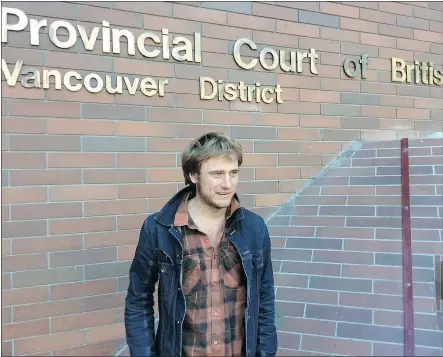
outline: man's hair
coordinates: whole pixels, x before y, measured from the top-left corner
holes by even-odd
[[[192,141],[182,154],[182,168],[186,185],[193,185],[189,175],[199,174],[202,162],[206,160],[214,157],[235,155],[239,166],[241,166],[243,160],[242,147],[236,140],[229,138],[225,133],[211,132],[199,137]]]

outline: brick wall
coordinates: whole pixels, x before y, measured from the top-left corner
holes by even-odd
[[[76,93],[67,90],[24,88],[19,82],[16,87],[8,87],[2,72],[2,270],[3,354],[23,355],[35,353],[62,355],[67,353],[112,354],[124,343],[123,307],[128,271],[141,225],[146,215],[159,209],[183,184],[179,163],[181,151],[193,137],[209,130],[223,131],[240,140],[246,153],[239,191],[243,205],[267,217],[287,201],[353,140],[391,140],[406,136],[415,137],[443,131],[442,86],[391,83],[390,57],[401,57],[409,64],[414,60],[431,61],[437,69],[443,66],[442,7],[440,2],[390,3],[263,2],[259,3],[160,2],[155,3],[105,2],[5,3],[1,6],[18,8],[34,19],[48,19],[48,25],[59,19],[85,26],[87,34],[104,20],[111,22],[111,28],[129,29],[136,34],[150,30],[161,36],[161,27],[168,28],[171,35],[182,35],[190,39],[195,31],[202,33],[202,64],[185,64],[172,60],[146,60],[139,54],[129,57],[125,43],[121,54],[107,55],[102,53],[102,36],[100,31],[95,49],[87,52],[79,40],[74,48],[59,49],[49,41],[47,27],[40,30],[40,46],[30,46],[29,23],[25,31],[8,33],[8,44],[2,44],[2,56],[11,72],[17,60],[24,60],[23,68],[73,70],[83,75],[94,71],[104,78],[108,74],[169,79],[165,96],[148,98],[139,92],[131,96],[125,88],[122,94],[90,93],[83,88]],[[253,72],[239,69],[232,56],[234,42],[243,36],[255,41],[260,48],[316,50],[318,54],[318,74],[288,74],[280,70],[266,71],[258,67]],[[283,104],[257,104],[199,99],[199,76],[208,76],[217,79],[274,85],[278,82],[283,89]],[[368,79],[346,77],[341,66],[346,56],[369,54]],[[67,40],[66,32],[60,31],[60,39]]]
[[[294,198],[268,223],[274,249],[273,260],[275,269],[277,309],[280,315],[279,326],[280,355],[323,355],[404,356],[403,295],[400,140],[359,144],[344,153],[340,159]],[[437,314],[437,298],[436,263],[443,254],[443,151],[443,139],[409,140],[413,283],[416,356],[441,356],[443,352],[443,318]]]

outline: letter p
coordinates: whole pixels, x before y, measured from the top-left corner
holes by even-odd
[[[19,9],[15,8],[2,7],[2,43],[7,43],[7,37],[8,31],[20,31],[25,29],[28,23],[28,19],[25,13]],[[7,23],[8,15],[14,15],[18,17],[18,22],[14,24]]]

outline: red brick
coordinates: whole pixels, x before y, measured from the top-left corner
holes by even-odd
[[[51,220],[49,223],[49,234],[64,234],[81,233],[85,233],[101,231],[111,231],[115,230],[116,226],[115,217],[93,217],[89,218],[83,218],[63,219]]]
[[[252,125],[253,121],[253,117],[252,114],[240,112],[233,112],[205,111],[203,114],[203,122],[206,124],[238,125]]]
[[[176,124],[176,133],[178,137],[185,138],[193,138],[211,131],[222,132],[228,134],[230,128],[222,126],[206,125],[179,124]]]
[[[49,319],[33,321],[28,322],[7,324],[2,326],[2,340],[6,340],[17,339],[34,336],[49,334]]]
[[[320,138],[320,134],[318,129],[286,128],[278,128],[278,139],[281,140],[319,140]]]
[[[121,293],[101,295],[88,297],[85,300],[85,312],[103,310],[114,308],[119,308],[124,307],[124,299],[127,293],[123,292]]]
[[[2,325],[12,322],[12,308],[8,307],[2,307],[1,311],[2,317],[1,315]],[[4,341],[2,341],[2,346],[3,348]],[[3,293],[7,291],[2,292]],[[3,354],[3,349],[2,352]]]
[[[19,100],[11,100],[9,104],[9,114],[16,116],[50,117],[55,118],[61,117],[72,118],[80,118],[80,103],[56,102],[33,101]]]
[[[48,268],[48,263],[46,254],[34,254],[30,255],[20,255],[6,256],[2,257],[2,271],[7,272],[12,272],[33,270],[42,269]]]
[[[131,260],[134,258],[135,250],[137,246],[136,244],[132,245],[122,246],[118,247],[118,259],[119,261],[124,260]]]
[[[263,167],[270,166],[277,166],[277,155],[273,154],[255,154],[249,153],[251,154],[246,154],[243,156],[243,160],[242,167],[256,167],[265,166]]]
[[[158,182],[183,182],[184,178],[183,173],[181,168],[177,168],[159,169],[153,168],[148,170],[148,181],[153,183]]]
[[[278,191],[281,192],[287,192],[294,193],[298,191],[306,184],[307,180],[303,179],[298,179],[294,180],[291,180],[279,181],[278,186]]]
[[[161,28],[168,28],[170,32],[176,33],[193,35],[195,31],[196,32],[200,32],[201,28],[201,24],[195,21],[176,19],[178,18],[166,18],[155,10],[151,10],[152,15],[158,15],[160,16],[144,15],[144,28],[156,31]],[[145,3],[150,5],[154,9],[158,8],[161,5],[171,5],[171,9],[173,4],[167,3],[163,3],[155,4],[155,8],[153,3]],[[208,50],[208,47],[203,45],[203,37],[202,39],[202,48]],[[134,2],[134,4],[139,4],[141,3]]]
[[[36,88],[25,88],[21,86],[17,85],[18,86],[12,87],[8,86],[7,83],[2,81],[2,95],[6,98],[22,99],[41,100],[45,100],[45,94],[43,90]]]
[[[300,152],[303,153],[332,153],[336,154],[340,151],[341,147],[339,143],[327,142],[300,142]]]
[[[114,103],[114,99],[112,95],[111,95],[105,91],[101,91],[93,94],[95,95],[91,97],[91,93],[83,87],[78,91],[73,92],[67,91],[62,91],[51,88],[47,90],[47,96],[49,100],[54,101],[78,102],[105,103],[109,104]]]
[[[272,113],[266,114],[264,113],[254,114],[254,126],[260,126],[293,127],[299,127],[299,115],[276,114]]]
[[[101,184],[124,183],[145,183],[147,178],[147,173],[145,169],[85,169],[83,172],[83,184]]]
[[[361,42],[362,44],[393,48],[396,46],[396,38],[392,37],[385,36],[373,34],[361,33]]]
[[[409,5],[402,4],[396,3],[380,3],[379,6],[379,10],[395,14],[399,14],[407,16],[413,16],[413,7]]]
[[[114,309],[85,313],[70,315],[68,316],[58,317],[51,319],[51,329],[52,333],[55,333],[67,331],[76,330],[110,324],[117,323],[119,315],[119,311],[115,309]]]
[[[123,74],[133,74],[147,76],[151,76],[174,77],[174,66],[170,63],[163,63],[151,61],[127,59],[117,58],[114,61],[114,71]],[[146,96],[142,95],[142,96],[146,101]],[[119,99],[122,95],[118,96]]]
[[[350,31],[342,29],[338,29],[328,28],[323,27],[320,31],[321,34],[321,38],[325,39],[341,41],[345,41],[351,43],[360,43],[360,34],[354,31]]]
[[[5,290],[7,290],[11,288],[11,274],[7,273],[1,275],[1,287],[2,291]]]
[[[141,215],[119,216],[117,218],[117,229],[120,230],[125,230],[138,229],[142,226],[143,222],[146,218],[145,214]]]
[[[168,167],[176,165],[176,154],[162,154],[140,153],[118,153],[117,156],[117,167],[134,168],[159,167]]]
[[[182,152],[190,143],[192,139],[181,139],[173,138],[175,139],[168,138],[162,139],[164,138],[148,138],[148,152]]]
[[[41,253],[51,251],[73,250],[82,248],[82,235],[67,235],[65,236],[61,236],[41,237],[14,239],[12,242],[12,252],[15,254]]]
[[[292,194],[290,193],[276,193],[272,194],[257,194],[255,197],[255,203],[257,207],[263,207],[280,205],[280,206],[286,203],[289,199]]]
[[[335,322],[317,319],[297,318],[285,317],[281,326],[281,330],[291,332],[306,334],[317,334],[325,336],[335,336]]]
[[[63,357],[69,355],[97,356],[108,355],[112,355],[116,351],[120,349],[119,340],[115,340],[111,341],[107,341],[94,344],[90,344],[78,347],[63,349],[55,351],[51,351],[53,356],[58,356]],[[137,2],[137,4],[143,4],[138,2]],[[120,355],[123,356],[123,354]]]
[[[321,2],[320,5],[320,12],[329,14],[334,15],[341,16],[344,18],[359,18],[359,9],[355,7],[351,6],[335,4],[333,3]]]
[[[173,127],[171,124],[151,123],[125,122],[116,122],[116,135],[125,136],[130,136],[153,137],[173,137],[174,133]]]
[[[94,343],[99,342],[106,341],[110,339],[124,338],[125,334],[124,322],[116,324],[91,328],[86,330],[86,343]]]
[[[15,117],[13,118],[2,117],[2,133],[30,134],[46,134],[46,121],[43,119],[31,119]]]
[[[108,121],[90,120],[84,119],[80,120],[64,119],[51,119],[47,121],[47,134],[58,134],[81,135],[114,135],[114,123]]]
[[[402,271],[400,267],[393,267],[373,266],[369,266],[361,265],[357,266],[353,265],[343,265],[342,276],[347,277],[375,279],[393,280],[397,281],[402,279]]]
[[[10,175],[10,181],[12,185],[24,186],[41,185],[50,185],[73,184],[81,184],[81,170],[57,170],[43,169],[41,170],[11,170]]]
[[[10,222],[3,222],[2,227],[2,232],[3,238],[19,238],[36,236],[43,235],[47,235],[47,221],[43,220],[39,220],[37,221],[32,221]]]
[[[63,333],[46,335],[42,336],[28,338],[22,339],[15,341],[15,352],[20,355],[31,354],[29,353],[47,351],[54,349],[58,349],[82,345],[84,342],[85,332],[81,330],[79,331],[74,331]]]
[[[308,289],[294,288],[279,288],[277,292],[277,300],[291,301],[312,303],[333,305],[337,304],[338,298],[338,292],[328,291],[316,291]],[[331,265],[321,264],[320,265],[327,267]]]
[[[292,167],[283,168],[277,167],[275,168],[256,168],[256,179],[259,180],[285,179],[300,178],[300,169],[295,167],[291,168]]]
[[[338,117],[315,116],[314,116],[301,116],[300,121],[300,126],[303,127],[328,128],[340,128],[340,118]]]
[[[200,8],[178,4],[174,4],[173,9],[174,17],[188,20],[192,20],[204,22],[214,24],[227,25],[227,19],[226,12],[216,10]]]
[[[378,24],[375,22],[366,21],[362,20],[359,20],[351,18],[341,17],[340,22],[340,27],[344,29],[350,30],[357,31],[372,33],[378,33]]]
[[[107,153],[48,153],[48,168],[84,168],[91,167],[95,168],[108,167],[115,167],[115,154]]]
[[[1,254],[2,256],[6,256],[11,254],[11,240],[9,239],[2,239],[1,249]],[[4,219],[2,219],[2,221],[7,221]],[[4,218],[3,216],[2,218]]]
[[[138,229],[115,232],[94,233],[86,234],[84,240],[85,240],[84,247],[87,248],[92,248],[110,246],[115,246],[135,244],[138,242],[141,225],[136,228]]]
[[[77,299],[73,300],[64,300],[47,302],[35,304],[30,304],[18,306],[14,306],[14,321],[23,321],[32,320],[49,317],[59,316],[77,313],[81,313],[83,310],[82,303],[82,299]]]
[[[51,288],[51,299],[53,300],[68,299],[87,296],[95,295],[108,294],[115,293],[117,288],[117,281],[114,277],[113,279],[105,279],[93,281],[83,282],[52,285]]]
[[[142,213],[147,211],[147,199],[142,199],[124,200],[118,199],[120,200],[104,201],[93,201],[84,203],[84,217],[93,216],[102,216],[122,214],[135,214]]]
[[[317,38],[320,37],[320,30],[319,26],[313,25],[296,23],[287,21],[277,20],[276,23],[276,31],[280,33],[286,33],[291,35],[296,34],[300,36],[315,37]]]
[[[274,32],[276,29],[276,20],[263,17],[256,16],[253,18],[250,16],[241,14],[231,13],[227,13],[227,26],[234,26],[246,28],[250,28],[256,30],[260,30]],[[269,13],[266,15],[269,16]]]
[[[28,220],[43,219],[62,218],[77,217],[82,215],[82,203],[45,203],[43,204],[25,204],[15,205],[11,207],[11,220]]]
[[[15,203],[24,203],[47,202],[47,187],[2,187],[2,204]]]
[[[2,306],[7,306],[27,304],[49,301],[49,287],[32,287],[30,288],[16,289],[4,291],[2,293]]]
[[[117,199],[117,186],[113,185],[93,186],[82,185],[80,186],[70,186],[50,187],[49,192],[49,197],[50,201],[85,201],[92,200],[113,199]]]
[[[148,202],[149,208],[149,212],[151,213],[160,211],[168,201],[171,198],[151,198],[153,199],[149,199],[149,204]]]
[[[163,184],[142,184],[120,185],[118,191],[118,195],[120,199],[140,198],[144,197],[148,198],[155,197],[170,197],[177,192],[177,184],[173,183],[168,184]]]
[[[428,42],[421,41],[408,39],[398,38],[396,47],[399,49],[412,51],[429,52],[430,52],[430,43]]]
[[[26,153],[6,152],[2,152],[2,165],[3,169],[41,169],[46,168],[46,155],[43,153]]]

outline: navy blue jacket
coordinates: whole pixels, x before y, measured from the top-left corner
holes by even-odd
[[[157,356],[178,357],[182,355],[181,341],[183,324],[186,308],[185,297],[181,290],[183,271],[183,240],[180,232],[173,224],[175,214],[183,197],[192,188],[188,185],[171,198],[161,211],[149,216],[142,225],[134,259],[129,270],[129,284],[125,305],[125,322],[127,342],[131,356]],[[246,277],[247,293],[247,303],[245,311],[245,340],[247,356],[275,356],[277,349],[277,335],[275,325],[275,298],[270,239],[266,224],[261,217],[246,209],[240,208],[232,215],[227,231],[228,238],[239,251]],[[154,289],[158,280],[158,289],[159,325],[155,334],[154,311]]]

